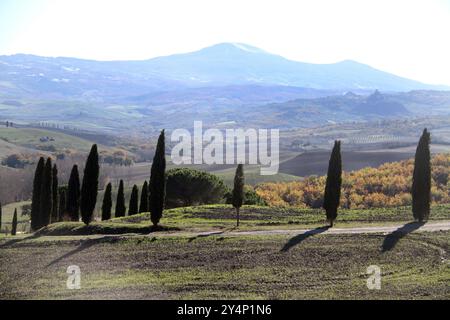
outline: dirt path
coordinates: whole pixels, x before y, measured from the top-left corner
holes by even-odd
[[[326,234],[360,234],[379,233],[386,234],[394,232],[403,233],[405,234],[413,232],[433,232],[450,230],[450,221],[441,221],[437,222],[431,222],[423,224],[413,222],[402,225],[390,226],[359,227],[343,228],[330,228],[324,227],[313,229],[281,229],[269,230],[247,231],[224,231],[220,230],[198,233],[187,233],[183,232],[175,233],[161,234],[158,236],[181,236],[204,237],[217,235],[224,236],[260,235],[284,235],[307,234],[319,234],[317,233]],[[150,236],[154,236],[154,234],[150,234]]]

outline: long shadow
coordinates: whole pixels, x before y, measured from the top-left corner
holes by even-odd
[[[315,229],[310,230],[303,233],[295,236],[288,241],[281,250],[281,252],[286,252],[292,248],[293,247],[299,244],[303,241],[310,237],[315,235],[320,234],[326,231],[330,228],[330,226],[327,226],[323,227],[319,227]]]
[[[390,251],[394,248],[401,238],[405,237],[408,234],[418,229],[423,226],[426,222],[411,222],[404,225],[386,236],[384,240],[381,248],[382,252]]]
[[[225,231],[221,231],[219,232],[214,232],[202,234],[200,234],[196,236],[189,238],[188,242],[192,242],[193,241],[200,238],[204,238],[212,236],[219,235],[223,234]]]
[[[46,267],[47,268],[61,261],[62,260],[82,251],[102,242],[106,239],[111,239],[111,237],[105,236],[105,237],[94,239],[89,239],[85,240],[76,248],[70,251],[49,263]]]
[[[0,248],[5,248],[7,247],[23,241],[34,239],[38,238],[39,236],[39,235],[35,233],[35,234],[30,235],[26,237],[20,238],[12,239],[2,244],[0,244]]]

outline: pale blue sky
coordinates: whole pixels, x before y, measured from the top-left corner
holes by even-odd
[[[29,53],[48,56],[67,56],[103,60],[147,59],[152,57],[196,50],[220,42],[240,42],[249,44],[294,60],[318,63],[330,63],[346,59],[352,59],[392,73],[430,83],[450,85],[450,0],[247,0],[0,0],[0,54]]]

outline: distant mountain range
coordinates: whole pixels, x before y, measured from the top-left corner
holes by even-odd
[[[445,87],[428,85],[384,72],[354,61],[347,61],[331,64],[314,64],[292,61],[245,44],[222,43],[191,53],[179,54],[142,61],[97,61],[68,58],[51,58],[20,54],[9,56],[0,56],[0,95],[12,97],[34,95],[47,98],[71,98],[112,101],[125,97],[140,96],[157,92],[203,87],[240,86],[246,85],[299,87],[320,90],[363,90],[404,91],[420,89],[450,89]]]
[[[134,130],[156,130],[160,128],[191,127],[194,120],[202,120],[210,125],[232,124],[284,128],[317,126],[326,123],[353,121],[382,118],[450,113],[450,91],[444,91],[450,88],[430,85],[396,76],[353,61],[345,61],[333,64],[312,64],[293,61],[244,44],[222,43],[192,53],[180,54],[140,61],[97,61],[68,58],[53,58],[25,55],[0,56],[0,119],[27,122],[47,121],[86,129],[116,131],[124,128],[129,131],[132,122]]]

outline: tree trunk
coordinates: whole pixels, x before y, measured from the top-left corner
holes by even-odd
[[[237,218],[237,227],[239,227],[240,219],[239,218],[239,214],[240,208],[236,208]]]

